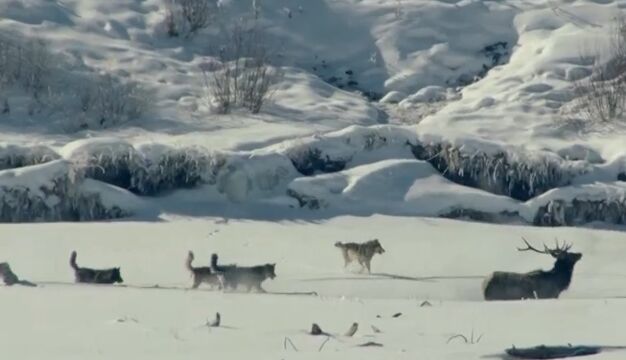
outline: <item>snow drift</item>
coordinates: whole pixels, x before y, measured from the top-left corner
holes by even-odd
[[[70,160],[83,169],[86,177],[94,179],[123,188],[140,195],[155,195],[170,190],[184,188],[190,188],[203,183],[215,184],[217,171],[224,165],[224,158],[218,154],[196,147],[176,148],[158,144],[145,144],[135,148],[130,144],[117,139],[104,138],[81,140],[68,144],[61,151],[64,158]]]
[[[542,226],[573,226],[596,222],[604,222],[612,224],[626,224],[626,185],[622,182],[602,183],[596,183],[555,189],[539,197],[528,202],[528,219],[532,224]]]
[[[288,194],[298,200],[301,206],[312,208],[335,207],[349,213],[369,213],[377,212],[400,215],[412,215],[439,216],[467,209],[490,213],[512,212],[517,210],[516,201],[507,197],[490,194],[486,192],[455,184],[444,178],[427,162],[414,160],[388,160],[366,165],[359,166],[337,173],[297,179],[290,184]]]
[[[417,132],[409,128],[393,126],[382,126],[364,127],[354,126],[343,130],[307,139],[298,144],[293,144],[284,151],[300,174],[308,176],[318,173],[332,173],[360,164],[388,158],[407,158],[411,156],[419,160],[427,161],[447,179],[458,184],[483,190],[494,194],[505,195],[518,200],[528,200],[556,187],[567,185],[575,178],[591,170],[592,165],[585,161],[577,161],[565,160],[556,154],[546,151],[529,152],[519,147],[510,147],[485,141],[478,141],[470,138],[451,140]]]
[[[10,169],[40,164],[59,159],[61,157],[55,151],[48,147],[44,146],[23,146],[12,144],[11,144],[0,147],[0,170]]]
[[[45,164],[30,166],[18,169],[0,171],[0,222],[84,221],[110,219],[125,217],[132,214],[133,208],[136,204],[131,194],[122,191],[105,184],[94,181],[85,180],[81,174],[77,172],[70,162],[62,160],[57,160]]]

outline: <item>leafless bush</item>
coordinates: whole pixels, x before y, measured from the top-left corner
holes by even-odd
[[[94,83],[82,89],[80,96],[80,104],[84,117],[82,128],[93,126],[94,120],[97,126],[104,127],[119,124],[138,117],[142,115],[147,106],[148,93],[137,84],[133,82],[126,82],[107,74],[97,76]]]
[[[472,329],[470,335],[466,336],[462,334],[456,334],[448,338],[448,339],[445,344],[448,344],[452,341],[456,339],[460,339],[466,344],[472,344],[470,345],[478,344],[484,335],[482,334],[475,336],[474,329]]]
[[[46,87],[46,77],[51,73],[51,66],[54,62],[53,56],[48,49],[44,41],[40,39],[26,39],[16,36],[0,35],[0,85],[9,86],[18,84],[28,91],[32,93],[36,99],[42,90]]]
[[[615,23],[611,31],[611,38],[609,60],[604,62],[599,54],[595,55],[591,75],[587,78],[575,81],[574,89],[577,96],[575,103],[575,108],[586,123],[606,123],[622,119],[626,112],[626,19],[620,17]]]
[[[166,16],[166,23],[168,35],[175,37],[182,35],[186,37],[191,36],[200,30],[209,26],[212,18],[217,9],[217,4],[216,0],[165,0]]]
[[[254,113],[259,113],[263,105],[272,95],[271,86],[279,80],[282,75],[279,70],[270,66],[271,55],[266,46],[266,42],[260,30],[255,26],[247,28],[243,25],[236,25],[232,30],[225,46],[220,49],[216,60],[209,64],[205,64],[202,68],[205,88],[210,102],[214,104],[219,113],[229,113],[233,107],[243,107]]]

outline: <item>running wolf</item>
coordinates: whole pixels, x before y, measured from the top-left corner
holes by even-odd
[[[336,242],[335,246],[341,249],[344,260],[344,267],[347,267],[351,262],[356,261],[362,266],[362,271],[366,268],[369,274],[371,271],[371,260],[375,254],[383,254],[385,251],[377,238],[363,243],[346,243]]]
[[[119,267],[107,269],[94,269],[79,267],[76,262],[77,255],[76,251],[72,251],[70,258],[70,265],[74,271],[75,277],[75,282],[82,283],[110,284],[123,282]]]

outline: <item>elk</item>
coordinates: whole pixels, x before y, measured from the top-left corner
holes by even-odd
[[[555,249],[550,249],[544,243],[544,250],[539,250],[530,245],[526,239],[521,237],[527,247],[516,249],[521,252],[530,251],[551,256],[556,260],[553,267],[550,271],[537,270],[526,273],[503,272],[497,271],[488,276],[483,283],[483,293],[485,300],[509,300],[558,298],[561,292],[567,289],[571,282],[574,266],[582,257],[582,253],[568,252],[572,245],[564,244],[560,247],[557,240]]]

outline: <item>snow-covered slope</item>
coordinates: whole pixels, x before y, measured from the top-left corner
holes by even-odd
[[[621,153],[615,134],[597,133],[585,134],[581,137],[559,124],[559,110],[573,98],[572,82],[589,74],[590,64],[580,59],[582,52],[605,48],[614,15],[625,5],[622,1],[550,1],[507,0],[502,2],[406,0],[398,1],[257,1],[258,24],[267,34],[268,47],[278,54],[281,65],[289,66],[275,94],[275,102],[259,115],[240,114],[221,116],[207,112],[201,69],[224,41],[223,33],[236,18],[252,13],[251,2],[223,0],[208,29],[191,38],[169,38],[164,29],[165,7],[161,0],[65,1],[61,3],[28,0],[4,2],[0,10],[0,27],[10,34],[18,34],[25,39],[37,37],[46,41],[51,52],[63,59],[61,69],[53,77],[69,86],[94,80],[85,74],[106,72],[123,81],[135,81],[151,93],[148,112],[119,129],[79,131],[58,106],[60,93],[46,100],[56,106],[35,109],[14,93],[5,95],[12,112],[3,114],[4,135],[26,142],[62,144],[77,136],[112,135],[139,142],[147,140],[202,145],[212,148],[252,148],[282,139],[341,128],[351,124],[374,124],[386,118],[354,90],[381,96],[393,91],[396,103],[407,97],[404,108],[445,99],[452,102],[425,119],[420,127],[450,138],[468,135],[537,148],[560,149],[572,140],[588,143],[606,159]],[[409,118],[420,109],[403,111]]]
[[[367,191],[348,195],[370,213],[398,207],[394,200],[372,192],[392,186],[407,199],[422,198],[425,190],[455,198],[459,184],[525,202],[558,187],[619,181],[626,177],[621,129],[588,128],[578,133],[566,125],[574,94],[574,82],[590,74],[592,62],[584,51],[606,52],[614,15],[626,4],[622,1],[469,1],[404,0],[400,1],[220,1],[207,27],[190,36],[170,37],[167,30],[167,8],[163,0],[66,1],[62,3],[27,0],[3,2],[0,8],[0,28],[8,34],[0,39],[4,69],[3,79],[1,139],[6,145],[1,155],[6,168],[32,165],[62,157],[83,165],[88,176],[146,196],[202,185],[215,185],[226,200],[242,203],[260,198],[282,202],[289,189],[311,194],[313,182],[340,182],[357,176],[370,184]],[[273,65],[284,73],[259,115],[237,109],[226,115],[216,114],[210,105],[203,71],[211,68],[229,40],[227,33],[241,17],[249,17],[259,31]],[[410,171],[395,179],[386,179],[379,171],[390,163],[412,159],[429,162],[437,171],[426,182]],[[452,205],[416,205],[412,199],[409,213],[437,215]],[[129,101],[116,107],[116,112],[104,114],[99,98],[117,104],[119,94]],[[493,206],[476,200],[473,188],[469,200],[478,212]],[[508,204],[497,208],[508,212],[513,200],[477,192]],[[345,173],[314,179],[300,177],[345,170]],[[414,198],[403,188],[409,183],[422,194]],[[398,126],[416,116],[424,119],[417,125]],[[454,207],[468,200],[453,200]],[[29,147],[36,155],[24,156]]]

